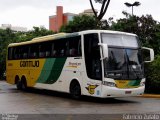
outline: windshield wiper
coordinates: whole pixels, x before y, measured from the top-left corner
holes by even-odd
[[[140,78],[136,71],[134,70],[133,65],[130,65],[131,70],[132,69],[131,73],[133,70],[133,72],[136,77],[136,79],[140,79]]]

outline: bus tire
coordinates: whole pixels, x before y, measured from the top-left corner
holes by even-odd
[[[18,90],[22,90],[22,82],[20,81],[19,80],[16,84],[16,86]]]
[[[81,96],[81,89],[80,84],[76,81],[75,80],[71,82],[70,87],[70,93],[72,98],[75,99],[79,99]]]
[[[15,79],[15,83],[18,90],[22,90],[22,84],[18,76],[16,76]]]
[[[26,91],[28,89],[27,84],[26,78],[24,76],[21,78],[22,90]]]

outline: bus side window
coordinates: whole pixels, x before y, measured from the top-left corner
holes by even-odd
[[[13,48],[8,48],[8,60],[10,60],[14,59],[13,56]]]
[[[13,56],[12,57],[14,61],[16,57],[15,58],[15,54],[16,48],[13,48]]]
[[[14,49],[14,59],[19,59],[19,48],[17,47],[15,48]]]
[[[57,57],[59,52],[58,51],[59,45],[58,47],[58,42],[56,41],[53,42],[55,43],[51,46],[53,46],[52,49],[52,57]]]
[[[65,57],[66,55],[66,47],[67,49],[66,45],[66,41],[67,43],[66,39],[62,40],[59,40],[54,42],[54,50],[52,50],[52,56],[55,57]]]
[[[44,46],[40,45],[39,48],[39,57],[41,58],[45,57]]]
[[[26,59],[28,57],[27,53],[23,53],[23,59]]]
[[[33,59],[38,58],[38,45],[34,44],[30,46],[29,58]]]
[[[28,46],[23,46],[22,49],[22,59],[27,59],[28,58],[29,48]]]
[[[60,55],[61,57],[65,56],[65,50],[63,49],[60,50]]]
[[[87,34],[85,35],[84,36],[84,45],[85,61],[87,74],[89,78],[94,79],[102,80],[102,75],[100,55],[100,47],[98,45],[99,41],[98,36],[98,34]]]
[[[58,51],[54,50],[52,52],[52,57],[56,57],[57,56],[57,52]]]
[[[23,46],[19,47],[19,59],[22,59],[23,57],[23,47],[21,47]]]
[[[81,45],[81,37],[79,37],[78,50],[78,56],[82,56]]]
[[[56,57],[57,55],[57,51],[55,49],[55,44],[54,43],[50,43],[52,44],[51,49],[51,57]]]
[[[69,43],[69,56],[74,57],[81,56],[81,46],[80,42],[81,38],[80,36],[78,36],[70,38]]]
[[[51,56],[52,44],[49,42],[42,42],[41,44],[40,42],[39,49],[39,57],[41,58],[50,57]]]
[[[45,57],[50,57],[51,56],[52,44],[50,42],[46,42],[44,45],[44,46]]]
[[[50,57],[50,51],[46,51],[46,57]]]
[[[75,48],[71,48],[69,52],[70,56],[77,56],[77,50]]]

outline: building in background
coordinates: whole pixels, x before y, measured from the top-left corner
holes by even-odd
[[[58,32],[61,27],[62,26],[66,24],[68,24],[66,23],[72,20],[74,19],[72,18],[78,14],[70,13],[63,13],[63,7],[61,6],[57,6],[56,15],[49,16],[49,30],[51,30],[55,32]]]
[[[63,7],[61,6],[57,6],[56,9],[56,15],[49,16],[49,30],[51,30],[55,32],[58,32],[60,30],[61,26],[62,26],[68,23],[68,22],[73,20],[74,16],[81,15],[85,15],[83,14],[87,15],[91,15],[93,16],[94,14],[92,9],[87,9],[83,11],[84,12],[78,14],[72,13],[63,13]],[[97,9],[96,12],[98,12]]]
[[[88,9],[84,10],[81,14],[80,12],[79,15],[85,15],[83,14],[88,15],[94,16],[94,13],[92,9]],[[98,13],[98,10],[95,11]]]
[[[25,27],[13,26],[10,24],[2,24],[0,28],[1,29],[5,29],[9,28],[14,31],[17,32],[27,32],[27,28]]]

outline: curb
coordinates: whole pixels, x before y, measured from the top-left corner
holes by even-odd
[[[141,96],[139,97],[151,98],[160,98],[160,94],[144,94]]]

